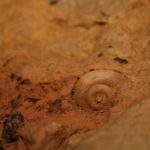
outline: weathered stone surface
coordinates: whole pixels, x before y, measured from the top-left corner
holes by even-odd
[[[150,113],[150,99],[146,99],[136,104],[130,108],[117,119],[112,121],[101,128],[81,136],[80,135],[72,137],[69,142],[69,146],[68,150],[119,150],[136,150],[149,150],[150,144],[150,135],[149,131],[150,123],[149,119]],[[71,145],[73,146],[71,149]]]
[[[26,120],[29,125],[27,131],[32,130],[35,134],[38,129],[42,136],[40,139],[36,139],[36,133],[32,138],[35,143],[29,145],[30,149],[37,149],[39,143],[43,143],[45,130],[41,123],[45,118],[48,122],[46,126],[48,130],[48,136],[53,137],[53,132],[49,132],[52,127],[50,122],[55,122],[67,128],[67,132],[63,132],[61,137],[58,134],[58,141],[62,141],[60,148],[65,140],[60,138],[67,138],[73,134],[86,132],[100,127],[109,121],[117,117],[129,107],[136,102],[150,97],[150,76],[150,54],[149,50],[150,44],[150,0],[0,0],[0,118],[7,113],[13,113],[17,111],[22,112]],[[122,74],[130,82],[121,87],[123,92],[119,93],[119,103],[114,104],[111,108],[104,111],[89,111],[82,109],[76,103],[76,99],[73,98],[76,83],[82,75],[91,71],[100,70],[113,70]],[[7,143],[0,140],[0,144],[4,145],[5,149],[16,150],[24,145],[24,149],[26,149],[25,145],[20,138],[13,148]],[[41,149],[49,149],[56,146],[53,138],[50,139],[53,140]],[[30,124],[34,123],[35,128],[30,129]],[[27,140],[31,134],[26,134]],[[1,120],[0,122],[0,130],[2,127]],[[37,122],[39,125],[36,127]]]

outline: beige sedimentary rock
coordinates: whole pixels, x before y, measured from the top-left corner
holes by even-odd
[[[150,144],[150,135],[149,131],[150,123],[149,119],[150,113],[150,99],[146,99],[136,104],[130,108],[125,112],[117,119],[112,121],[101,128],[89,133],[72,137],[69,142],[68,150],[119,150],[149,150]]]

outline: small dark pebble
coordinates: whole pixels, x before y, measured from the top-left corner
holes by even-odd
[[[74,88],[71,92],[72,97],[75,93],[75,89]]]
[[[115,57],[114,60],[122,64],[127,64],[128,62],[128,60],[117,57]]]
[[[49,4],[52,5],[56,4],[56,2],[57,4],[59,0],[50,0]]]
[[[17,131],[20,126],[21,128],[24,124],[24,116],[20,113],[22,112],[17,112],[13,114],[7,114],[4,116],[3,116],[2,120],[3,118],[3,125],[2,138],[5,139],[6,142],[16,142],[19,138],[20,137]]]
[[[97,57],[102,57],[103,55],[103,53],[101,53],[97,55],[99,56]]]
[[[39,98],[26,98],[27,101],[32,102],[36,102],[42,100]]]
[[[112,48],[112,45],[108,45],[108,48]]]
[[[92,71],[95,71],[95,69],[89,69],[90,73]]]
[[[81,78],[78,76],[77,79],[78,80]]]
[[[20,93],[17,97],[17,99],[20,99],[21,98],[21,94]]]
[[[12,73],[10,76],[11,79],[15,79],[16,77],[16,75]]]
[[[24,79],[19,83],[22,84],[31,84],[31,81],[28,79]]]
[[[3,137],[6,141],[7,142],[16,142],[18,140],[19,136],[17,133],[18,125],[15,123],[6,123],[8,124],[4,124]]]
[[[95,21],[94,23],[97,25],[104,26],[102,25],[107,25],[108,23],[109,22],[101,21]]]

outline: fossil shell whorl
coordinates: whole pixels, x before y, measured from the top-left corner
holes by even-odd
[[[105,107],[109,107],[113,105],[117,100],[117,95],[119,92],[123,82],[124,78],[124,76],[117,72],[112,70],[97,70],[99,71],[94,71],[87,73],[81,77],[77,84],[75,88],[75,94],[74,98],[79,106],[96,110],[102,109]]]

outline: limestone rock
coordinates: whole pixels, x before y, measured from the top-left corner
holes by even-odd
[[[70,146],[72,142],[73,148],[67,148],[70,150],[121,150],[134,150],[132,149],[141,150],[149,150],[150,144],[149,142],[150,138],[149,129],[150,123],[149,119],[150,111],[150,100],[146,99],[136,104],[130,108],[117,119],[112,121],[101,128],[94,131],[81,136],[73,137],[70,141]],[[76,139],[78,139],[78,142],[76,142]]]

